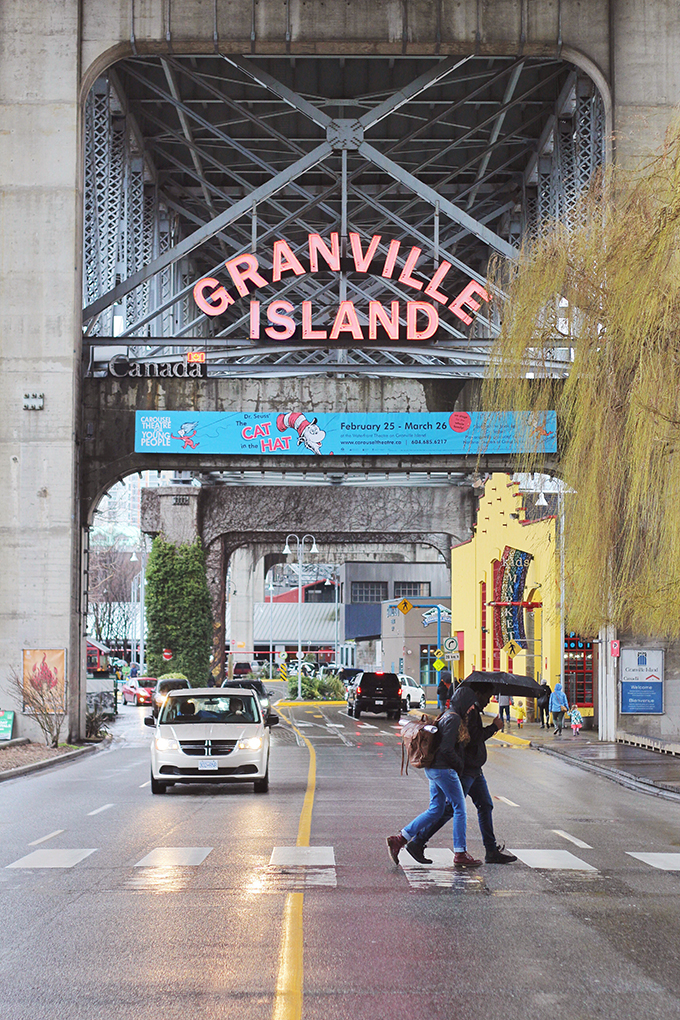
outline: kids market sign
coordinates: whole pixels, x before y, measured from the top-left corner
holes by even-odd
[[[450,262],[443,260],[429,278],[414,273],[423,249],[412,246],[402,268],[397,265],[402,241],[391,239],[386,255],[377,255],[382,235],[373,235],[365,251],[359,233],[349,232],[351,258],[341,259],[340,235],[334,231],[330,236],[330,245],[317,233],[308,233],[306,258],[302,261],[285,239],[276,240],[273,245],[271,270],[261,268],[256,254],[242,254],[224,263],[233,286],[229,288],[213,277],[205,277],[195,284],[193,294],[197,307],[208,316],[220,316],[240,299],[250,297],[249,338],[255,342],[266,337],[273,341],[299,340],[353,345],[373,341],[426,341],[438,331],[440,312],[446,311],[466,325],[470,325],[482,302],[489,302],[489,295],[482,285],[472,279],[459,293],[452,295],[441,289],[452,267]],[[276,298],[264,304],[258,292],[272,285],[298,277],[323,273],[339,273],[348,271],[380,276],[388,280],[395,280],[418,294],[420,298],[404,302],[393,300],[388,305],[376,300],[368,300],[367,325],[360,322],[354,302],[349,300],[340,301],[330,329],[321,327],[316,321],[312,300],[303,300],[299,309],[288,300]],[[405,337],[400,317],[406,319]]]

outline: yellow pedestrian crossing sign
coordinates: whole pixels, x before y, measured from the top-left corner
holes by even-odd
[[[513,639],[510,639],[507,643],[503,648],[503,651],[513,658],[523,651],[522,647]]]
[[[405,616],[413,607],[413,605],[408,599],[404,598],[398,604],[398,608]]]
[[[447,664],[438,657],[433,664],[434,669],[438,671],[442,670]]]

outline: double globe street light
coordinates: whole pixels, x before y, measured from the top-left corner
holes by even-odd
[[[297,547],[298,563],[298,602],[297,669],[298,687],[297,700],[302,700],[301,682],[302,652],[302,570],[304,549],[306,539],[311,541],[310,554],[318,553],[315,537],[311,534],[299,535],[291,533],[286,536],[285,546],[283,550],[283,555],[291,555],[290,540],[294,539]]]

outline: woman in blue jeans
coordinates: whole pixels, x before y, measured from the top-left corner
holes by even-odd
[[[441,741],[432,765],[424,770],[429,782],[430,804],[427,810],[417,817],[398,834],[387,838],[388,851],[393,862],[398,865],[398,853],[418,831],[426,826],[435,825],[442,817],[448,801],[453,809],[453,845],[455,866],[471,868],[480,866],[482,862],[473,858],[466,850],[466,814],[465,797],[460,778],[463,767],[463,759],[458,739],[461,720],[456,711],[448,710],[439,720]]]

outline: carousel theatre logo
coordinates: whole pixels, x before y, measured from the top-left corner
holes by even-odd
[[[260,341],[262,331],[270,340],[283,341],[291,339],[357,345],[366,342],[426,341],[438,332],[440,307],[465,325],[472,324],[474,315],[490,297],[479,281],[472,280],[457,294],[446,294],[441,288],[453,266],[444,259],[430,277],[416,272],[416,266],[421,263],[422,249],[411,246],[402,266],[397,264],[402,241],[391,240],[384,255],[377,255],[382,235],[373,235],[364,252],[359,233],[349,232],[351,258],[342,259],[339,233],[330,234],[330,246],[316,233],[308,233],[306,251],[300,258],[285,239],[276,240],[273,245],[271,270],[263,268],[255,254],[242,254],[226,261],[224,265],[234,286],[230,291],[217,279],[207,276],[196,283],[193,290],[194,299],[200,310],[209,316],[220,316],[240,299],[250,297],[250,341]],[[429,300],[391,301],[388,308],[379,300],[369,300],[362,325],[353,300],[342,300],[326,328],[315,321],[313,301],[304,299],[299,310],[288,300],[276,297],[263,308],[257,294],[261,289],[289,279],[319,273],[354,272],[394,280]]]

